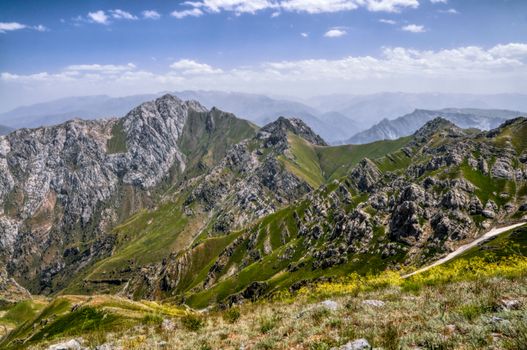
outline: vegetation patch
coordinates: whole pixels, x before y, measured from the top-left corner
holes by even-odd
[[[122,153],[126,153],[127,151],[126,137],[127,137],[122,120],[120,120],[113,125],[111,133],[111,137],[107,141],[107,153],[110,154]]]

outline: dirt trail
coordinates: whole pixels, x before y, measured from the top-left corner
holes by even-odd
[[[486,233],[482,236],[470,243],[460,247],[443,258],[438,260],[430,265],[424,267],[409,274],[402,276],[404,278],[426,271],[434,267],[445,263],[449,261],[458,256],[469,249],[493,237],[513,229],[522,226],[526,224],[526,222],[521,223],[499,228],[494,228]]]

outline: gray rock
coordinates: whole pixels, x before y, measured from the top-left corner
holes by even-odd
[[[339,309],[340,307],[340,305],[336,302],[332,300],[325,300],[321,302],[318,305],[326,309],[331,311],[335,311]]]
[[[491,170],[491,173],[493,177],[505,179],[513,179],[515,176],[514,168],[512,166],[510,159],[502,157],[497,159],[496,160]]]
[[[502,308],[506,310],[517,310],[521,308],[521,303],[519,300],[513,299],[503,299],[502,301],[501,299]]]
[[[381,307],[385,306],[385,302],[384,302],[380,300],[366,300],[362,301],[362,304],[369,306],[376,307]]]
[[[99,345],[95,347],[95,350],[112,350],[116,349],[116,347],[110,344],[106,343],[106,344]]]
[[[332,348],[332,350],[368,350],[372,349],[371,345],[369,343],[366,339],[362,338],[352,341],[351,341],[337,348]]]
[[[463,208],[467,206],[469,202],[467,195],[461,191],[457,189],[452,189],[443,197],[442,202],[441,202],[444,207],[451,209],[458,209]]]
[[[75,339],[72,339],[65,342],[60,343],[52,345],[47,348],[47,350],[83,350],[88,348],[83,347],[79,341]]]
[[[353,170],[350,174],[350,178],[352,182],[356,185],[359,190],[364,191],[370,191],[376,186],[378,186],[382,175],[380,171],[376,165],[372,161],[365,157]]]

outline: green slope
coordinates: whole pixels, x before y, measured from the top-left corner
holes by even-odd
[[[303,179],[314,188],[317,188],[323,184],[344,176],[356,165],[364,158],[375,159],[383,157],[400,149],[410,142],[412,138],[411,136],[402,138],[395,140],[385,140],[363,145],[321,146],[317,146],[310,143],[298,136],[293,134],[289,134],[288,139],[291,153],[291,157],[284,157],[280,158],[289,170],[297,176]]]

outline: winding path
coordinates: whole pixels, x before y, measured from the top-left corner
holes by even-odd
[[[402,276],[403,278],[407,278],[411,276],[428,270],[434,267],[445,263],[449,261],[458,256],[469,249],[491,238],[503,233],[511,230],[518,227],[525,225],[527,222],[520,223],[500,228],[494,228],[489,231],[477,239],[472,242],[467,244],[460,247],[443,258],[438,260],[430,265],[417,270],[409,274]]]

